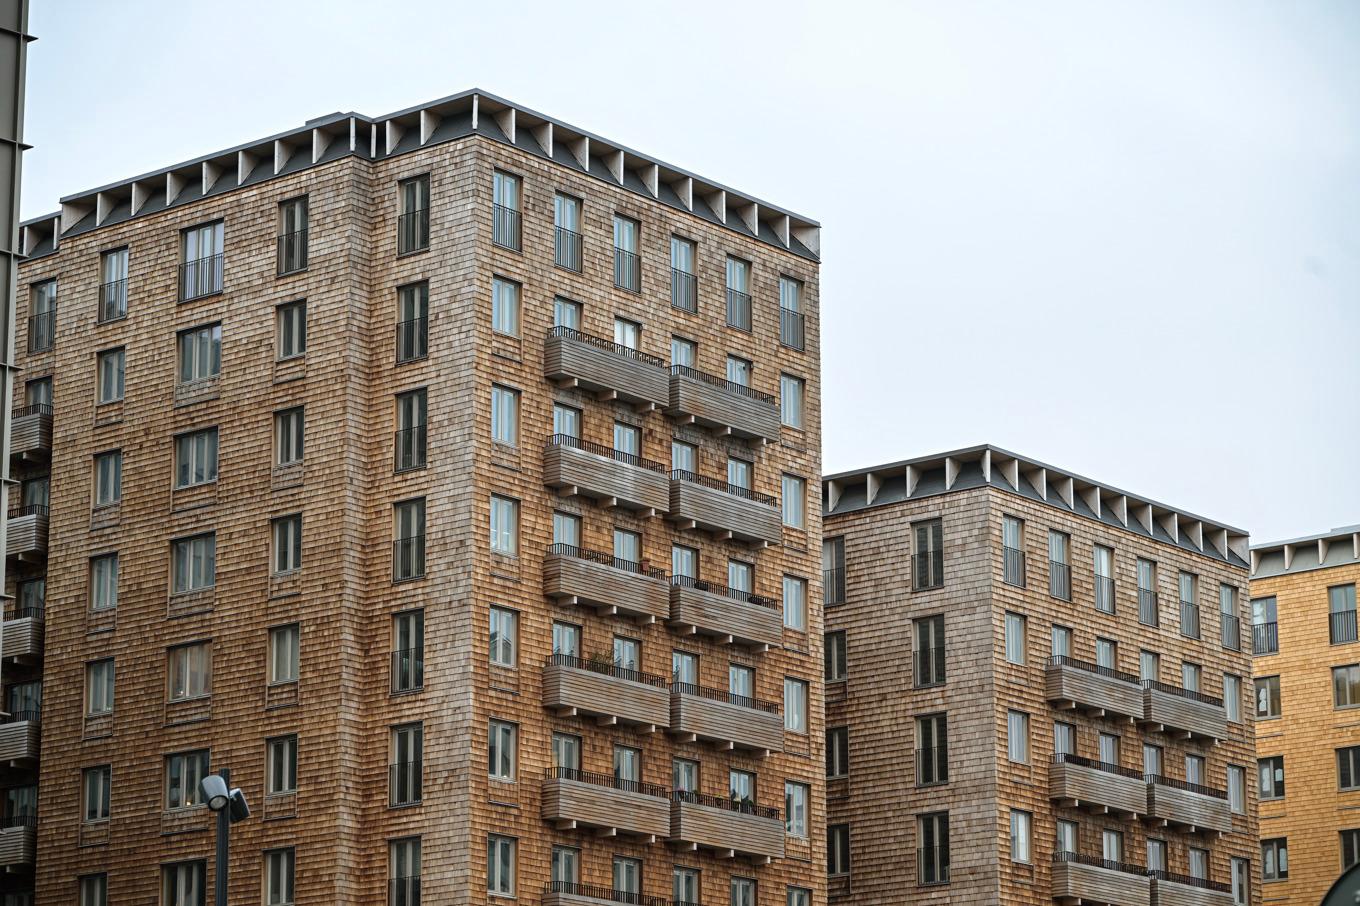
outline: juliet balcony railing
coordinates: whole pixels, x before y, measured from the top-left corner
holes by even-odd
[[[398,215],[398,254],[405,254],[429,248],[429,208],[420,208]]]
[[[823,568],[823,589],[825,605],[830,606],[843,604],[846,599],[845,572],[844,567]]]
[[[398,539],[393,542],[393,580],[397,581],[422,577],[425,572],[425,541],[423,533]]]
[[[521,215],[519,210],[500,204],[493,204],[493,244],[517,251],[521,250]]]
[[[1050,559],[1049,563],[1050,573],[1050,595],[1061,600],[1071,601],[1071,581],[1070,564]]]
[[[1252,628],[1253,646],[1253,654],[1258,655],[1272,654],[1278,652],[1279,648],[1278,642],[1277,621],[1255,623]]]
[[[676,268],[672,268],[671,301],[673,307],[687,312],[694,313],[698,311],[698,294],[697,277],[692,273]]]
[[[804,338],[805,322],[804,315],[800,312],[780,307],[780,341],[782,345],[799,350],[804,349]]]
[[[1094,593],[1096,609],[1102,612],[1109,613],[1115,613],[1115,583],[1112,577],[1096,575],[1094,579]]]
[[[580,233],[564,227],[558,226],[554,228],[554,265],[578,272],[582,271],[582,238]]]
[[[1180,630],[1182,635],[1188,638],[1197,639],[1201,638],[1200,612],[1199,607],[1193,602],[1181,600],[1180,605]]]
[[[1153,589],[1138,588],[1138,599],[1139,622],[1146,625],[1155,627],[1159,625],[1159,601],[1157,593]]]
[[[401,363],[424,358],[428,353],[428,318],[422,317],[399,322],[396,326],[396,337],[397,363]]]
[[[1018,548],[1006,546],[1003,550],[1003,579],[1006,584],[1019,587],[1024,587],[1026,583],[1026,565],[1024,552]]]
[[[420,802],[422,798],[422,761],[417,758],[394,763],[389,766],[389,805],[412,805]]]
[[[635,293],[640,291],[640,259],[636,253],[615,246],[614,251],[614,280],[616,286]]]
[[[419,648],[398,649],[391,653],[391,691],[395,693],[416,691],[423,688],[423,676],[424,664],[423,649]]]
[[[56,310],[50,310],[32,315],[28,318],[28,352],[33,353],[47,351],[53,348],[55,332],[56,316]]]
[[[127,314],[127,277],[118,280],[101,283],[99,294],[99,303],[97,320],[102,323],[119,319]]]
[[[944,683],[946,678],[945,667],[946,650],[944,646],[920,648],[913,651],[914,671],[914,685],[919,688],[939,685]]]
[[[751,302],[751,297],[748,293],[728,287],[726,291],[727,307],[727,322],[728,326],[747,331],[751,330],[752,323],[751,318],[752,313]]]
[[[398,472],[420,468],[426,465],[426,452],[427,426],[422,424],[397,430],[394,435],[394,470]]]
[[[1339,644],[1357,641],[1357,619],[1355,610],[1344,610],[1329,614],[1329,622],[1330,640],[1332,644]]]
[[[180,301],[187,301],[219,293],[223,288],[223,272],[224,256],[220,253],[183,262],[179,266],[179,275]]]
[[[308,230],[304,228],[281,235],[277,238],[277,274],[283,275],[305,270],[308,265]]]

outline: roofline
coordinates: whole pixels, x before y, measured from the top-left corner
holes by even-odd
[[[1252,551],[1263,551],[1281,550],[1287,545],[1294,545],[1312,543],[1322,540],[1331,541],[1350,537],[1360,532],[1360,524],[1337,527],[1325,532],[1289,539],[1261,543],[1250,546]]]

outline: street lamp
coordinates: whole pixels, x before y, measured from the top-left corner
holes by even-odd
[[[200,791],[210,810],[217,814],[215,870],[215,906],[227,906],[227,879],[229,855],[229,834],[231,825],[250,816],[249,808],[243,792],[230,786],[230,771],[224,767],[216,774],[207,775],[200,783]]]

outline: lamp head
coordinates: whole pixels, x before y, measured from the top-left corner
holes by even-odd
[[[229,820],[233,823],[237,822],[249,817],[250,812],[246,798],[242,790],[238,788],[233,788],[230,793],[230,797],[228,810]]]
[[[219,774],[209,774],[203,778],[200,784],[200,790],[207,805],[213,812],[218,812],[227,806],[230,796],[226,783]]]

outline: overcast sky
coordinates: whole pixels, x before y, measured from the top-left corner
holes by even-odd
[[[821,221],[825,469],[837,471],[989,442],[1275,540],[1360,522],[1360,2],[1346,2],[826,2],[385,2],[87,2],[35,0],[28,89],[24,217],[55,211],[57,198],[289,128],[334,110],[378,115],[477,86]]]

